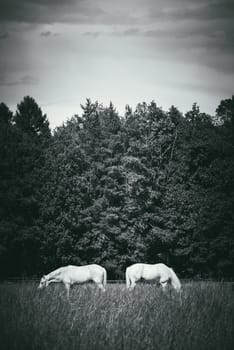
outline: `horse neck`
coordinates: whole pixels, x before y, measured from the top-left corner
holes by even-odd
[[[44,277],[48,278],[47,279],[47,280],[54,279],[58,276],[59,270],[60,269],[57,269],[53,271]]]
[[[170,269],[171,273],[171,282],[172,284],[175,289],[179,289],[181,288],[181,284],[179,280],[179,279],[175,273],[173,269]]]

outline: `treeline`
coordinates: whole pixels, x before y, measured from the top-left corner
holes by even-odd
[[[120,117],[112,103],[106,107],[88,100],[84,106],[82,116],[75,116],[51,133],[47,118],[32,97],[25,97],[14,115],[4,103],[0,105],[0,277],[37,275],[62,265],[94,263],[101,264],[107,268],[110,278],[123,278],[123,272],[127,265],[137,262],[156,263],[160,261],[174,267],[180,276],[231,277],[234,269],[234,129],[234,97],[221,101],[214,118],[201,112],[196,104],[184,115],[173,106],[167,112],[158,107],[155,102],[138,104],[134,111],[127,105],[124,117]]]

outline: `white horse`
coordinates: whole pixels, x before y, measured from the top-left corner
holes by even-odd
[[[150,264],[138,263],[130,266],[126,270],[126,285],[128,289],[132,289],[135,287],[137,280],[138,282],[141,278],[145,280],[153,280],[158,279],[164,291],[169,282],[177,292],[181,290],[181,284],[178,278],[172,268],[170,268],[164,264],[160,263],[156,264]]]
[[[105,268],[95,264],[80,266],[76,266],[70,265],[63,267],[57,269],[48,274],[43,276],[40,281],[38,288],[40,289],[46,287],[51,283],[59,283],[59,282],[63,283],[66,289],[67,293],[67,297],[69,298],[69,294],[70,288],[73,284],[80,283],[89,282],[87,281],[92,281],[97,284],[98,287],[103,291],[105,291],[106,282],[107,278],[107,274]]]

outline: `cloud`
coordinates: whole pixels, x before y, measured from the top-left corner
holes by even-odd
[[[136,36],[141,35],[143,34],[143,30],[142,32],[139,28],[129,28],[119,33],[120,35],[127,36]]]
[[[10,33],[9,40],[1,40],[0,70],[12,76],[20,77],[27,71],[40,77],[43,82],[43,73],[50,65],[49,52],[55,50],[59,53],[55,58],[59,60],[66,52],[72,60],[74,55],[79,51],[80,56],[85,55],[90,59],[99,55],[111,57],[114,62],[119,54],[125,59],[141,61],[143,66],[147,60],[155,61],[155,68],[158,59],[176,64],[180,62],[193,65],[209,67],[211,70],[233,74],[234,70],[234,23],[233,0],[124,0],[120,1],[108,0],[56,0],[0,0],[0,20],[2,27],[2,39],[6,39],[6,33]],[[10,80],[5,79],[5,85],[35,84],[34,80],[18,78]],[[33,52],[37,44],[40,51],[35,60]],[[59,34],[57,32],[64,34],[57,40],[48,40]]]
[[[137,24],[141,25],[148,24],[152,24],[156,21],[163,22],[168,21],[172,22],[189,20],[198,22],[203,21],[221,21],[234,18],[234,4],[233,0],[199,0],[195,1],[189,0],[127,0],[117,2],[113,0],[101,0],[97,1],[89,0],[58,0],[54,1],[48,0],[0,0],[1,11],[0,14],[0,21],[9,22],[20,22],[40,24],[47,23],[52,23],[99,24],[103,24],[111,26],[119,24],[126,25],[132,25]]]
[[[182,62],[204,66],[210,69],[228,74],[233,74],[234,70],[234,31],[232,31],[232,25],[228,20],[220,23],[211,21],[198,23],[187,21],[178,22],[178,23],[163,25],[156,23],[155,27],[150,25],[139,26],[117,27],[114,31],[112,27],[97,31],[90,31],[82,34],[90,37],[99,38],[103,37],[103,40],[108,37],[118,38],[119,42],[123,46],[142,47],[143,49],[139,52],[139,56],[143,59],[148,58],[152,60],[164,59],[176,62]]]
[[[110,36],[123,37],[131,37],[146,38],[157,41],[161,40],[165,40],[169,42],[173,46],[177,46],[179,50],[182,47],[189,49],[190,48],[199,48],[223,50],[234,51],[234,32],[224,26],[221,29],[219,26],[215,27],[206,25],[196,26],[192,25],[185,29],[185,25],[181,26],[179,25],[175,27],[169,26],[162,29],[148,29],[133,27],[122,30],[108,31],[101,31],[97,32],[95,31],[91,31],[83,33],[85,35],[97,37],[106,35]]]
[[[5,22],[36,23],[34,24],[57,23],[59,22],[64,23],[79,23],[87,22],[91,23],[95,16],[99,16],[104,13],[97,5],[93,4],[91,0],[58,0],[54,1],[48,0],[7,0],[9,1],[0,0],[1,11],[0,14],[0,21]]]
[[[40,33],[40,36],[43,37],[50,37],[53,36],[51,37],[58,36],[59,36],[59,33],[54,33],[50,31],[44,31]]]
[[[2,32],[4,33],[0,33],[0,40],[3,40],[8,38],[9,37],[9,33],[7,32]]]
[[[95,37],[96,38],[102,36],[108,36],[123,37],[140,36],[144,36],[144,32],[142,31],[138,28],[128,28],[123,30],[118,30],[112,31],[114,30],[109,31],[105,30],[106,31],[88,31],[81,33],[85,36]]]
[[[202,80],[196,81],[187,81],[189,80],[183,81],[182,79],[178,81],[170,81],[170,87],[182,89],[180,90],[185,91],[192,91],[196,92],[199,91],[207,95],[208,94],[216,94],[220,92],[220,86],[212,83],[214,82],[212,81],[206,81]],[[229,93],[229,88],[225,86],[222,87],[222,93],[223,91],[224,95],[228,95]]]
[[[11,78],[6,76],[7,75],[3,74],[0,77],[0,86],[9,86],[7,87],[14,86],[20,86],[24,85],[27,86],[36,85],[39,83],[39,79],[36,78],[32,76],[28,75],[23,76],[16,80],[11,80]]]
[[[219,20],[233,18],[234,16],[234,2],[231,0],[211,0],[209,1],[200,2],[197,6],[191,7],[186,7],[186,6],[180,11],[177,10],[172,13],[174,19],[175,18],[184,18],[184,17],[192,19],[195,18],[198,20]]]
[[[196,19],[197,21],[210,20],[215,20],[233,18],[234,4],[233,0],[198,0],[194,1],[188,0],[178,0],[174,1],[170,0],[165,0],[164,2],[158,1],[157,6],[154,0],[151,0],[148,5],[148,18],[155,19],[161,18],[161,20],[169,19],[173,20],[191,20]]]
[[[128,4],[133,2],[140,4],[141,0],[127,0],[126,3],[119,4],[112,0],[101,0],[97,2],[90,0],[58,0],[54,1],[48,0],[7,0],[9,1],[0,0],[1,11],[0,14],[0,22],[12,22],[25,23],[44,24],[60,23],[81,24],[105,24],[109,25],[118,24],[128,24],[132,23],[137,19],[134,13],[134,8]]]
[[[93,31],[94,32],[89,31],[88,32],[84,32],[83,35],[86,36],[87,36],[95,38],[99,37],[102,33],[101,32]]]

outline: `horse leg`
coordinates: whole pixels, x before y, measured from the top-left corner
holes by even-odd
[[[105,291],[105,289],[103,281],[99,278],[94,278],[92,279],[95,284],[96,284],[98,288],[102,290],[104,293]]]
[[[70,284],[68,283],[64,283],[67,294],[67,297],[69,301]]]
[[[126,284],[126,288],[129,289],[131,288],[131,279],[130,279],[128,270],[127,268],[125,274]]]
[[[131,290],[133,290],[135,288],[136,284],[136,280],[134,278],[130,278],[131,284],[129,288]]]
[[[104,293],[106,291],[102,283],[96,283],[99,289],[101,289]]]

